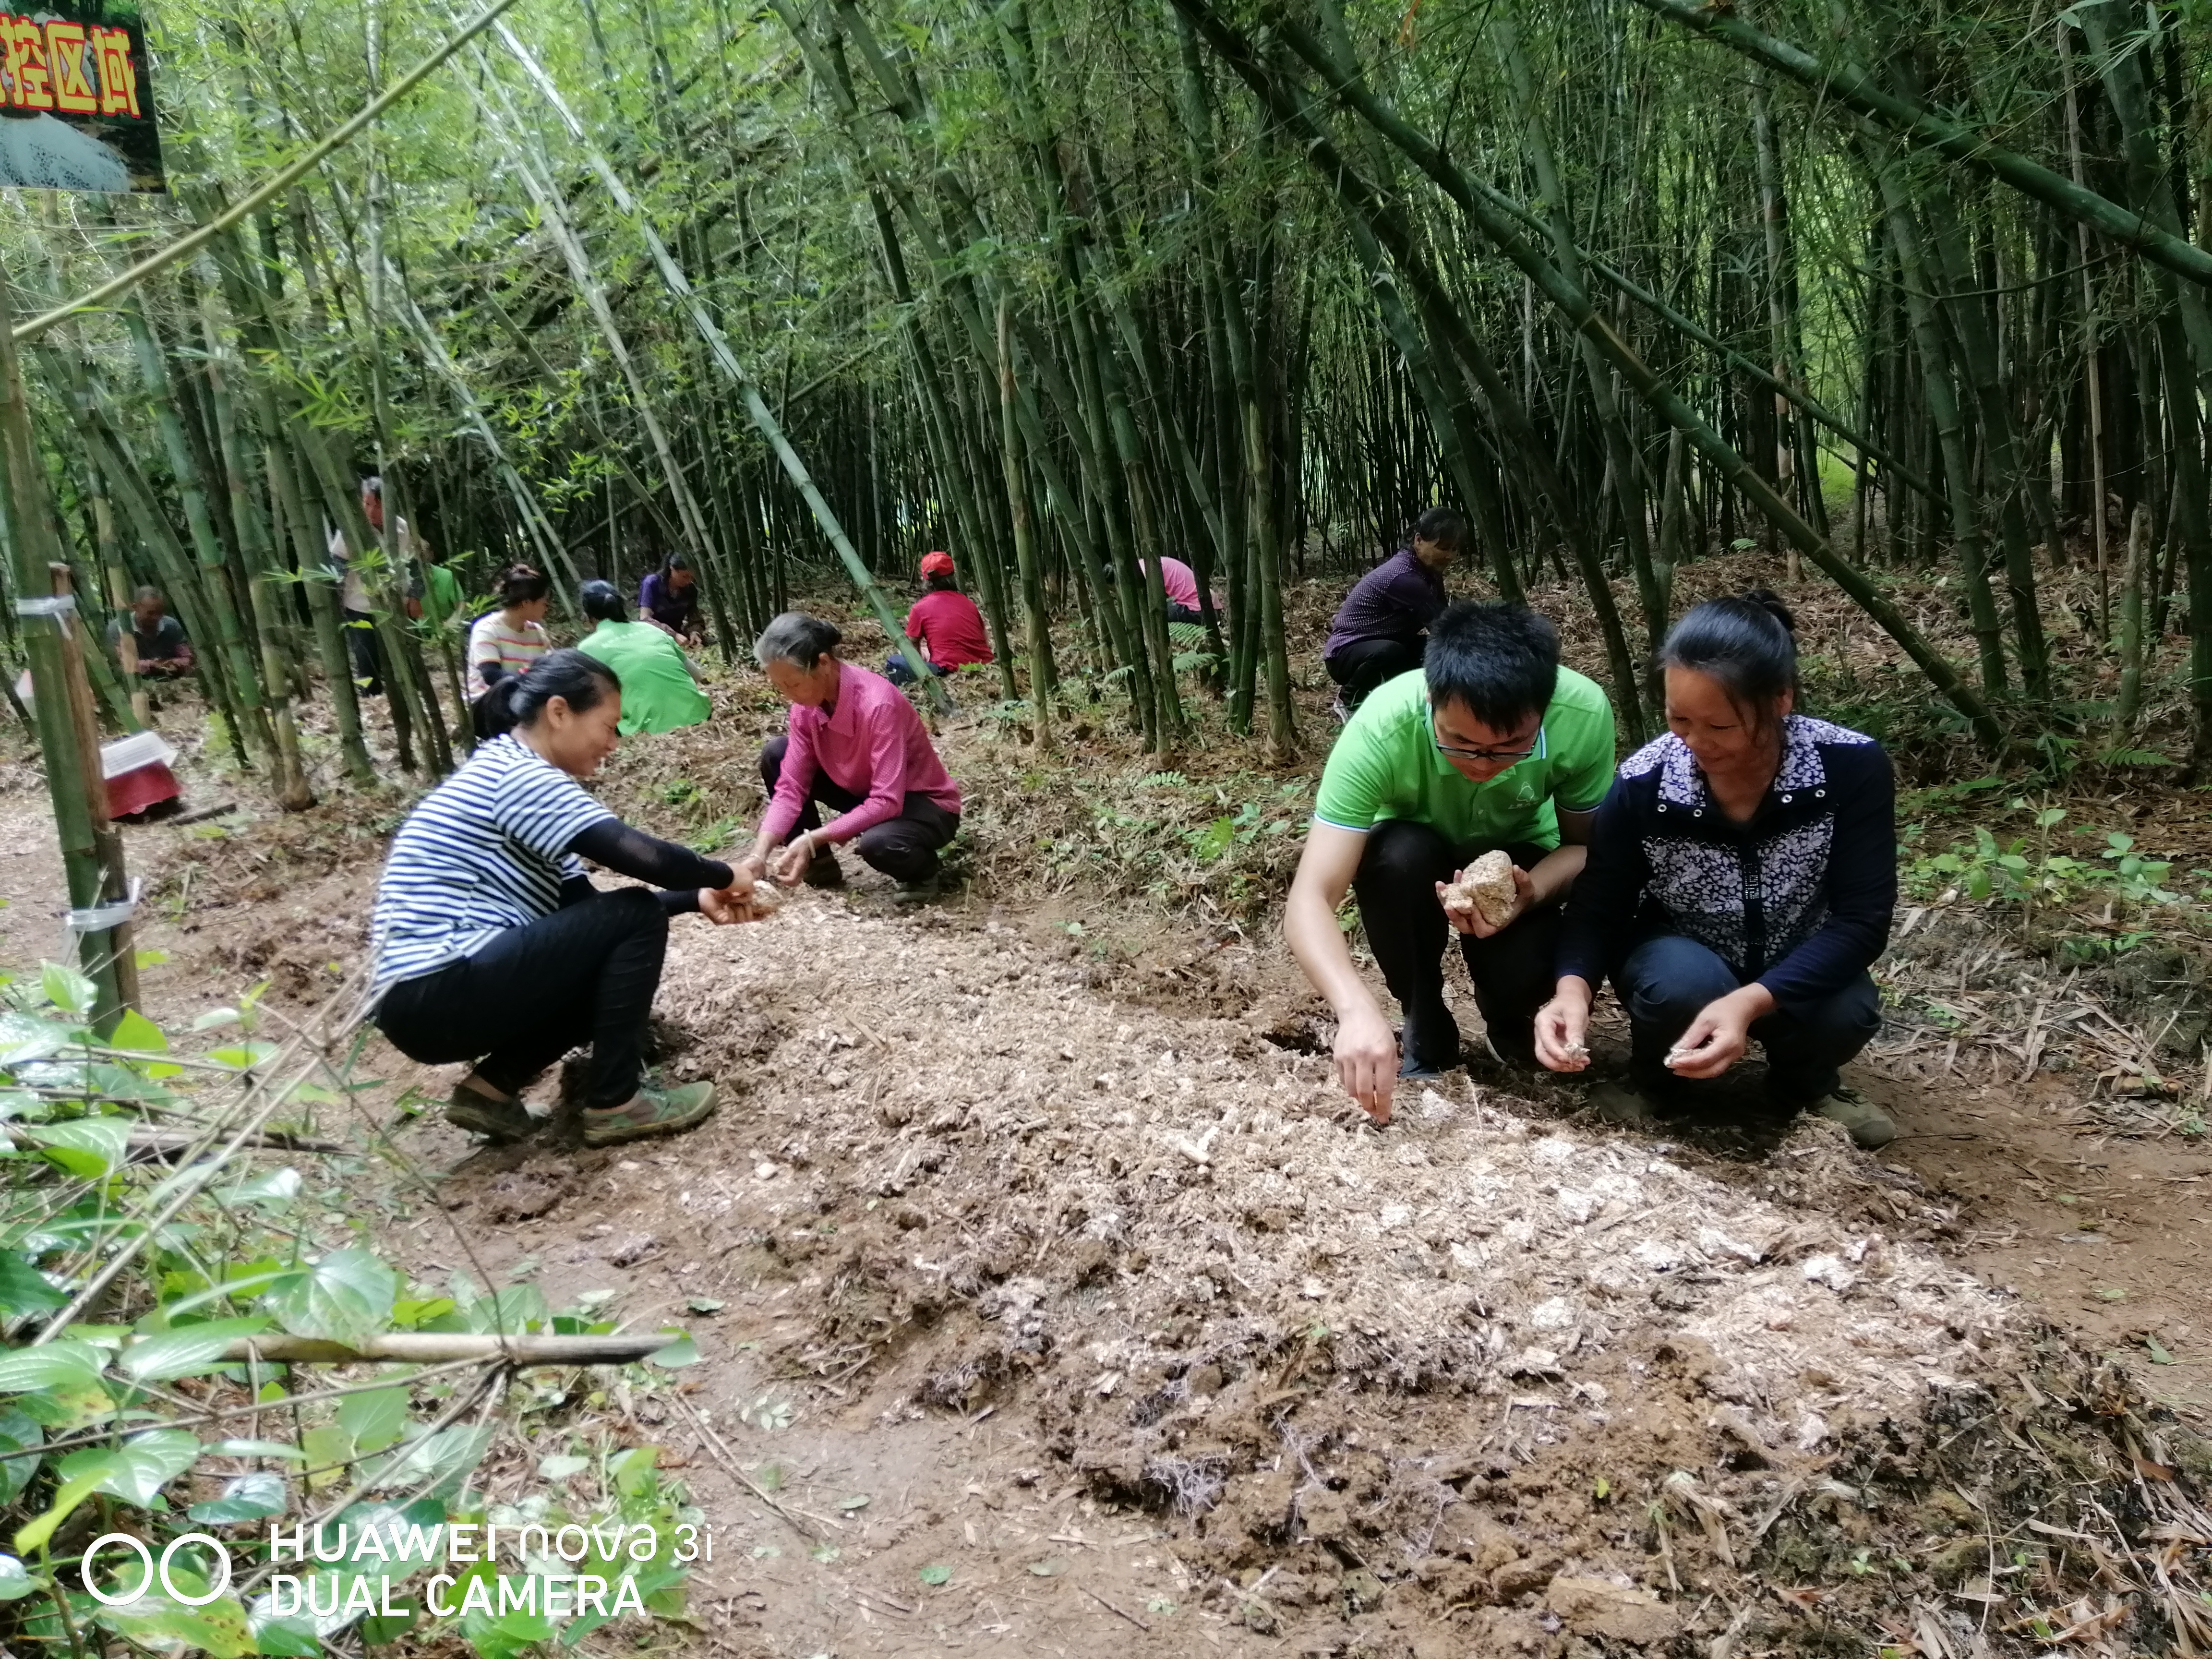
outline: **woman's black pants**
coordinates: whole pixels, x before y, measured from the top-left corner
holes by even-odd
[[[389,988],[376,1020],[393,1045],[413,1060],[431,1065],[474,1061],[479,1076],[510,1096],[586,1037],[592,1049],[587,1101],[592,1107],[621,1106],[635,1096],[642,1070],[642,1041],[665,957],[669,921],[657,894],[637,886],[604,893],[501,934],[471,956]]]
[[[1358,640],[1344,646],[1324,660],[1328,673],[1342,690],[1342,700],[1347,713],[1357,709],[1368,696],[1386,681],[1423,665],[1426,640],[1425,635],[1410,641],[1392,639]]]
[[[1632,1073],[1638,1088],[1653,1097],[1680,1100],[1704,1082],[1678,1077],[1664,1065],[1665,1057],[1704,1007],[1741,988],[1735,969],[1709,947],[1681,935],[1657,935],[1636,945],[1612,976],[1617,996],[1629,1015],[1632,1029]],[[1863,973],[1848,986],[1810,1004],[1775,1011],[1751,1024],[1748,1035],[1763,1048],[1768,1066],[1766,1092],[1779,1106],[1801,1107],[1820,1099],[1840,1087],[1840,1066],[1863,1049],[1881,1027],[1880,994],[1870,976]]]
[[[910,792],[904,796],[900,816],[876,824],[856,837],[853,844],[861,858],[872,867],[899,882],[919,883],[937,873],[939,851],[957,832],[959,817],[923,793]],[[839,787],[817,766],[808,799],[796,825],[798,831],[812,831],[821,828],[820,805],[843,812],[860,805],[866,797]],[[769,795],[774,797],[789,740],[780,735],[765,744],[761,753],[761,774]]]

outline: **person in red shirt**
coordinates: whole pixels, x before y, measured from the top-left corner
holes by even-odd
[[[941,675],[968,665],[987,665],[995,660],[984,621],[975,604],[956,587],[954,562],[947,553],[935,550],[924,556],[920,568],[927,589],[911,608],[905,623],[905,636],[921,646],[926,660]],[[896,684],[913,684],[917,676],[903,653],[893,653],[886,663],[885,675]]]

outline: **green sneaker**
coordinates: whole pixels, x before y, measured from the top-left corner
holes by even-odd
[[[489,1097],[464,1084],[455,1085],[444,1114],[447,1121],[462,1129],[485,1136],[495,1144],[505,1144],[528,1139],[544,1127],[544,1121],[531,1115],[518,1097]]]
[[[891,897],[894,904],[902,907],[918,906],[934,902],[939,895],[940,887],[939,877],[933,875],[918,881],[898,883]]]
[[[1618,1127],[1647,1127],[1657,1121],[1657,1116],[1646,1096],[1632,1086],[1610,1083],[1594,1087],[1589,1097],[1601,1121]]]
[[[712,1114],[716,1103],[714,1085],[702,1080],[672,1089],[643,1083],[632,1100],[621,1107],[586,1109],[581,1115],[581,1135],[586,1146],[597,1147],[680,1133],[696,1125]]]
[[[1887,1113],[1851,1088],[1839,1087],[1809,1108],[1813,1113],[1844,1127],[1856,1145],[1862,1149],[1874,1152],[1886,1146],[1896,1137],[1896,1127]]]

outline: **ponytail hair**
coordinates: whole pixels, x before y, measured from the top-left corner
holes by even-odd
[[[503,569],[497,580],[496,587],[501,608],[509,608],[545,598],[550,592],[550,580],[533,567],[524,563],[516,563]]]
[[[569,647],[548,652],[520,675],[506,678],[493,685],[479,702],[479,735],[486,738],[537,724],[549,702],[559,696],[573,712],[583,713],[597,707],[608,695],[620,696],[619,675],[609,665],[583,652]]]
[[[1718,683],[1735,706],[1756,715],[1755,724],[1762,727],[1771,720],[1783,697],[1797,691],[1797,655],[1794,617],[1782,599],[1770,590],[1760,588],[1700,604],[1685,614],[1668,632],[1659,655],[1662,668],[1680,667],[1707,675]]]

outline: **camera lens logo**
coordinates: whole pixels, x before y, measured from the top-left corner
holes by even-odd
[[[220,1598],[228,1588],[232,1576],[232,1564],[227,1547],[210,1534],[197,1532],[182,1534],[171,1540],[161,1553],[157,1565],[146,1543],[131,1535],[112,1532],[92,1541],[79,1560],[84,1589],[103,1605],[118,1606],[137,1601],[146,1595],[158,1577],[163,1593],[177,1604],[191,1607],[204,1606]],[[125,1594],[111,1594],[100,1588],[93,1571],[94,1559],[110,1544],[123,1546],[137,1554],[143,1573],[137,1588]],[[180,1548],[196,1543],[205,1546],[219,1565],[220,1575],[208,1592],[195,1596],[179,1588],[172,1576],[172,1561]]]

